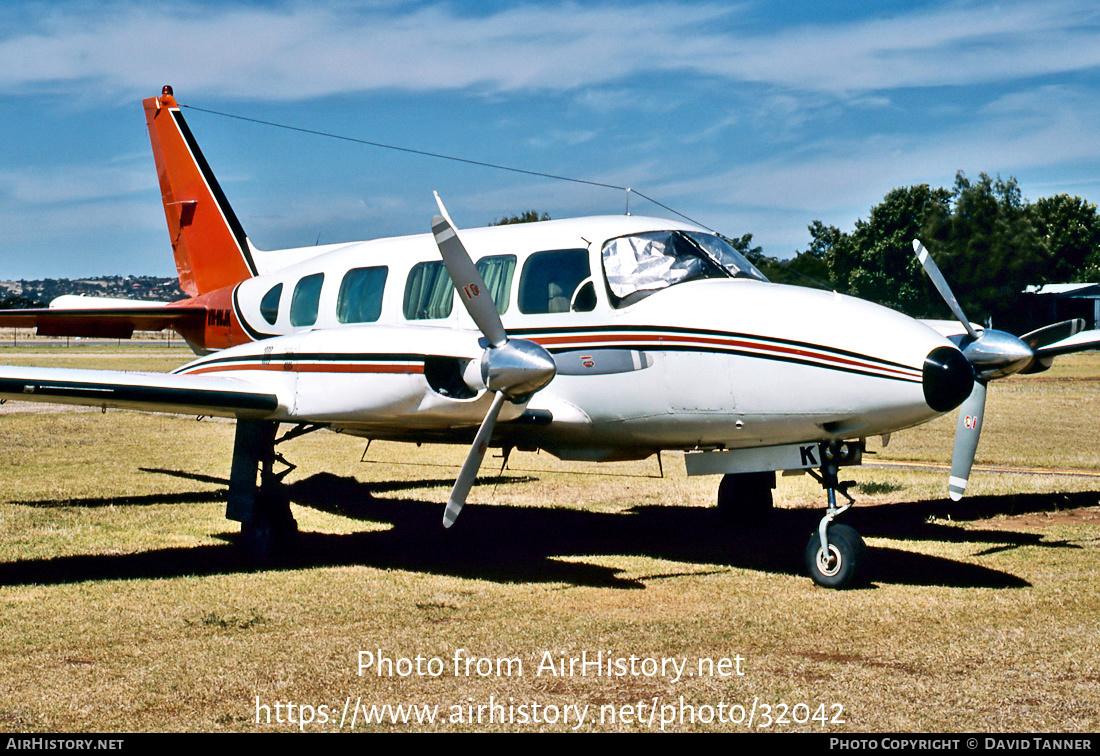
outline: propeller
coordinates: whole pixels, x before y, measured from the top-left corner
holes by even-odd
[[[488,288],[466,250],[438,193],[433,193],[441,214],[432,218],[432,231],[443,261],[461,301],[488,344],[481,360],[481,375],[487,389],[495,395],[483,420],[449,497],[443,519],[443,526],[449,528],[454,523],[464,504],[487,450],[496,422],[505,400],[518,404],[525,402],[536,392],[545,387],[556,375],[556,366],[552,356],[540,344],[524,339],[509,339]]]
[[[919,240],[913,240],[913,248],[922,266],[937,290],[967,333],[958,346],[974,370],[975,378],[972,392],[960,407],[953,451],[949,484],[949,493],[952,500],[958,501],[965,491],[974,460],[983,422],[988,381],[1019,373],[1039,372],[1048,368],[1055,355],[1096,347],[1096,338],[1076,342],[1072,339],[1085,327],[1082,319],[1069,320],[1046,326],[1019,337],[989,328],[978,330],[969,321],[935,262]]]

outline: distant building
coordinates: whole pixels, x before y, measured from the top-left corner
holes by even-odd
[[[1075,318],[1084,318],[1091,328],[1100,328],[1100,283],[1078,283],[1074,284],[1049,284],[1026,287],[1023,293],[1024,304],[1036,322],[1049,323]]]

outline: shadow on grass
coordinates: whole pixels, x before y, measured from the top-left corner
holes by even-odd
[[[301,533],[292,556],[258,566],[243,556],[234,544],[156,550],[137,554],[76,556],[0,564],[0,585],[47,584],[113,579],[141,579],[349,565],[361,565],[505,582],[543,582],[625,589],[644,589],[644,580],[623,576],[618,569],[583,562],[590,555],[636,555],[704,565],[719,565],[788,575],[802,574],[802,549],[822,514],[817,510],[776,510],[767,526],[725,526],[715,508],[648,505],[617,514],[561,508],[496,506],[469,506],[453,529],[441,528],[442,502],[374,498],[371,493],[451,485],[451,480],[369,484],[323,472],[288,486],[293,503],[353,519],[391,525],[388,529],[349,534]],[[951,522],[1001,513],[1037,512],[1097,505],[1097,493],[979,497],[960,503],[941,501],[856,507],[843,519],[866,536],[974,544],[985,554],[1026,545],[1075,549],[1071,544],[1044,541],[1040,535],[1009,530],[964,529]],[[975,564],[888,548],[872,548],[871,583],[1009,588],[1029,585],[1014,575]],[[225,541],[236,541],[236,533],[225,533]],[[502,483],[526,482],[505,478]]]

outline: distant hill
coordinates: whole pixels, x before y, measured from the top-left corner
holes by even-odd
[[[180,289],[176,278],[145,276],[105,276],[77,280],[59,279],[0,281],[0,309],[18,309],[47,306],[52,299],[65,294],[163,301],[173,301],[187,298]]]

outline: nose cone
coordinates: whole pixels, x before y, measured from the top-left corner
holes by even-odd
[[[556,373],[556,363],[547,350],[537,343],[524,339],[511,339],[501,346],[488,350],[482,365],[484,382],[490,390],[500,391],[510,398],[515,399],[528,396],[542,389],[553,379]]]
[[[963,347],[966,358],[971,362],[978,377],[983,380],[990,380],[1007,376],[1021,371],[1031,363],[1035,356],[1034,351],[1022,340],[1006,332],[987,329],[981,333],[979,338]]]
[[[930,351],[924,361],[922,381],[925,398],[929,407],[938,412],[946,412],[960,405],[972,392],[974,381],[974,369],[961,351],[954,347],[940,346]]]

